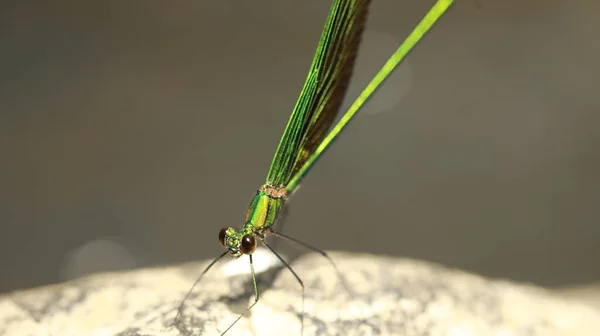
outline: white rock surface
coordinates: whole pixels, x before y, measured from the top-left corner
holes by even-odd
[[[327,260],[318,255],[308,255],[291,264],[306,285],[304,335],[446,335],[451,336],[466,335],[600,335],[600,309],[594,308],[594,304],[571,292],[553,291],[537,287],[490,279],[420,261],[371,255],[331,253],[352,291],[346,291]],[[6,294],[0,297],[0,336],[117,336],[220,335],[252,300],[252,286],[249,274],[225,276],[223,265],[219,265],[206,276],[185,305],[182,317],[174,326],[170,327],[181,300],[207,262],[168,267],[136,270],[129,272],[100,274],[61,284]],[[300,335],[301,290],[299,284],[288,270],[277,268],[260,275],[259,282],[263,284],[275,275],[272,286],[262,289],[259,303],[229,331],[228,335]]]

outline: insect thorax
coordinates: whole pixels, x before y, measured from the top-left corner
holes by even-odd
[[[279,212],[281,209],[287,198],[287,194],[285,188],[279,188],[268,185],[265,184],[259,188],[252,200],[246,214],[245,223],[245,228],[250,229],[257,234],[262,235],[264,231],[273,225]]]

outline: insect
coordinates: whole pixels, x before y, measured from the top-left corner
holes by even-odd
[[[335,121],[351,77],[362,34],[365,24],[370,0],[334,0],[329,12],[308,76],[282,136],[269,169],[265,183],[258,190],[251,201],[245,217],[244,225],[238,229],[227,227],[220,230],[218,238],[225,251],[211,262],[204,270],[181,303],[174,321],[181,315],[185,300],[207,272],[228,253],[233,259],[244,255],[248,256],[254,292],[254,301],[222,334],[226,333],[259,301],[259,295],[253,261],[253,254],[259,242],[268,248],[294,276],[302,287],[304,302],[304,285],[299,276],[264,239],[269,235],[288,240],[319,253],[335,265],[329,256],[323,251],[275,230],[274,225],[290,197],[298,188],[300,182],[381,84],[424,35],[452,4],[454,0],[438,0],[432,8],[383,66],[346,112],[344,112],[334,126]]]

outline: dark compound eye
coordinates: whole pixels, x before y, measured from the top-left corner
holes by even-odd
[[[257,244],[257,243],[253,235],[244,235],[242,238],[241,243],[241,247],[240,249],[242,253],[247,254],[251,254],[255,251]]]
[[[219,235],[219,240],[220,244],[224,247],[226,247],[226,236],[227,228],[224,228],[220,230]]]

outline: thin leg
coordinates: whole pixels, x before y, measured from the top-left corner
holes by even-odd
[[[342,274],[330,256],[324,251],[299,240],[275,231],[271,229],[268,231],[276,237],[285,239],[309,249],[320,254],[328,260],[331,264],[337,273],[341,283],[348,293],[352,293]]]
[[[194,283],[190,289],[185,296],[179,307],[176,315],[171,325],[172,326],[176,323],[182,312],[184,305],[185,302],[191,294],[196,285],[197,285],[208,270],[214,265],[223,257],[229,252],[227,251],[226,251],[220,255],[213,260],[204,270]]]
[[[280,212],[277,219],[276,225],[278,229],[278,231],[282,232],[283,231],[283,227],[289,215],[289,203],[284,203],[283,207]],[[272,243],[273,245],[273,249],[277,249],[277,246],[278,240],[274,240]]]
[[[281,209],[277,223],[278,231],[283,231],[283,226],[289,216],[290,211],[289,208],[289,203],[284,203],[283,208]]]
[[[257,303],[259,299],[259,295],[256,278],[255,272],[254,268],[252,255],[250,254],[249,256],[251,272],[252,280],[254,289],[255,299],[253,303],[227,328],[221,335],[222,336],[226,333],[249,311],[250,311],[253,306]]]
[[[302,280],[301,279],[293,269],[277,252],[266,243],[263,238],[262,242],[286,267],[294,276],[296,278],[302,289],[302,311],[300,316],[301,320],[301,334],[299,335],[303,335],[304,319],[305,297],[305,287]]]

